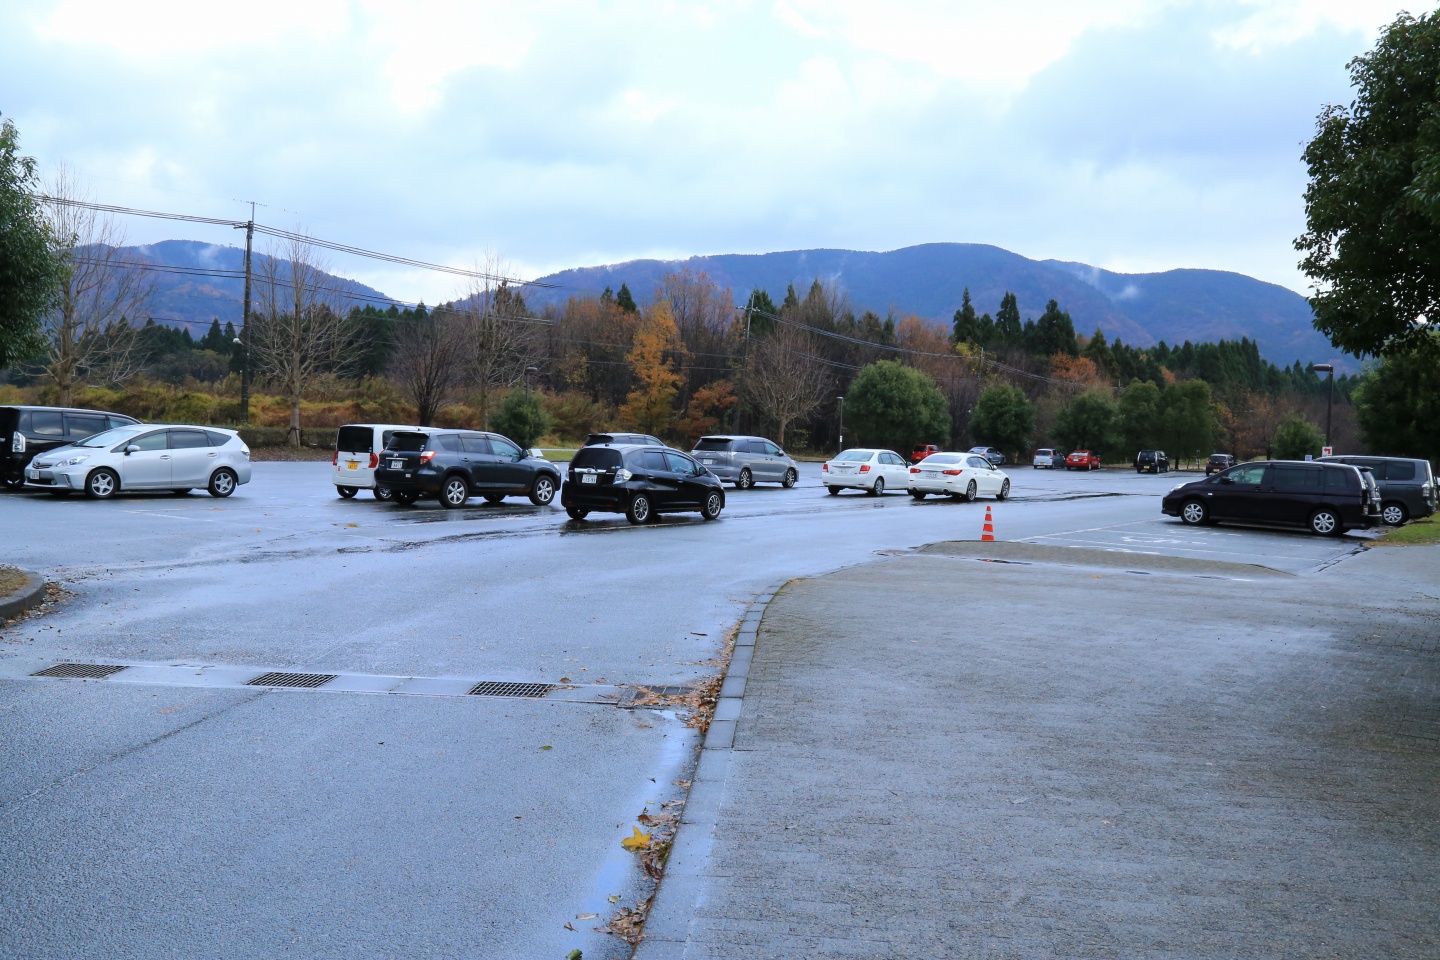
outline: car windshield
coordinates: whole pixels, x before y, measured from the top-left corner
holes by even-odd
[[[81,440],[75,441],[71,446],[91,448],[100,448],[115,445],[148,428],[140,426],[130,426],[110,429]]]
[[[870,450],[854,449],[844,451],[835,457],[835,461],[869,461],[872,457],[874,452]]]

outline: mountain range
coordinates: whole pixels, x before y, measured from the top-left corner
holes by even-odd
[[[526,300],[532,308],[627,285],[639,303],[647,301],[664,273],[680,269],[706,273],[743,305],[753,289],[765,289],[778,304],[791,284],[802,298],[815,279],[836,284],[847,294],[855,311],[911,313],[947,326],[968,287],[977,313],[995,313],[1006,291],[1016,294],[1022,318],[1038,317],[1052,298],[1071,314],[1076,331],[1088,336],[1098,329],[1133,346],[1248,338],[1256,341],[1263,356],[1276,364],[1332,362],[1343,372],[1359,369],[1355,359],[1341,354],[1312,325],[1312,310],[1304,297],[1284,287],[1233,272],[1199,269],[1127,274],[1062,260],[1035,261],[990,244],[931,243],[885,252],[820,249],[745,255],[696,256],[683,260],[646,259],[565,270],[539,279],[556,287],[526,289]],[[189,272],[157,272],[152,312],[158,322],[188,323],[195,334],[214,317],[238,324],[241,316],[243,249],[191,241],[173,240],[128,249],[139,259]],[[383,293],[355,281],[336,277],[335,285],[359,303],[389,304]],[[254,271],[258,275],[265,255],[256,253]],[[222,276],[200,275],[205,270],[224,271]]]

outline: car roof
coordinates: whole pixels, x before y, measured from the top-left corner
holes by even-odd
[[[18,404],[0,405],[0,409],[56,412],[98,414],[109,416],[123,417],[130,420],[139,422],[137,418],[130,415],[111,411],[92,408],[61,407],[40,405]]]

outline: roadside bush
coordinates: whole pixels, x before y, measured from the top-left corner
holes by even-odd
[[[1284,421],[1276,431],[1273,448],[1276,459],[1295,460],[1302,460],[1307,454],[1319,457],[1324,437],[1318,429],[1299,416],[1292,416]]]
[[[495,431],[509,438],[523,448],[531,448],[550,428],[550,418],[543,408],[540,397],[522,390],[512,390],[501,402],[492,419],[492,426]]]

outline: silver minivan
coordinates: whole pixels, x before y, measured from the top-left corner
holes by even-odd
[[[701,437],[692,451],[692,456],[723,481],[733,482],[738,489],[748,489],[758,482],[777,482],[787,488],[793,487],[798,479],[798,465],[778,445],[762,437],[726,435]]]

